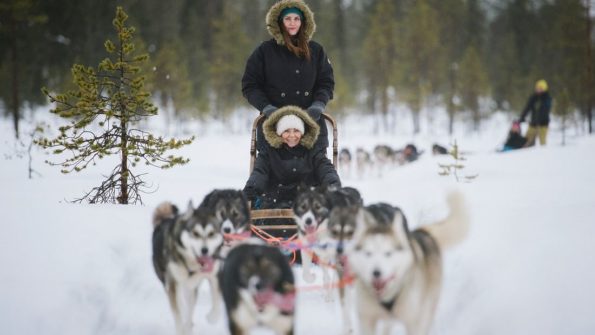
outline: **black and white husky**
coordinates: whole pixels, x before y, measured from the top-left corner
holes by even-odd
[[[232,335],[248,334],[252,328],[259,326],[268,328],[280,335],[286,335],[293,334],[294,323],[295,291],[293,274],[287,259],[278,248],[267,246],[258,241],[239,245],[230,250],[219,276],[219,281],[228,316],[229,330]]]
[[[315,278],[311,265],[315,256],[322,271],[322,279],[326,300],[331,302],[334,290],[338,287],[340,300],[342,306],[344,330],[346,334],[351,332],[351,322],[348,309],[349,304],[346,289],[348,282],[348,266],[346,256],[346,248],[356,231],[357,216],[362,205],[363,201],[360,194],[356,189],[348,187],[332,190],[316,189],[307,189],[299,193],[294,205],[295,220],[298,226],[298,234],[305,249],[302,249],[302,256],[303,274],[305,282],[312,282]],[[336,271],[337,279],[335,283],[331,282],[331,274]]]
[[[357,314],[360,319],[361,334],[375,334],[379,320],[403,322],[408,335],[423,335],[428,334],[441,291],[442,269],[441,250],[464,239],[468,230],[468,220],[461,194],[453,193],[448,198],[450,213],[448,217],[440,222],[409,232],[406,218],[399,209],[387,204],[377,204],[366,207],[359,216],[361,230],[354,239],[353,247],[349,249],[349,260],[350,268],[356,276]],[[391,330],[387,326],[386,333]]]
[[[221,252],[222,257],[225,257],[230,248],[251,235],[250,224],[250,217],[249,206],[246,198],[242,191],[230,189],[217,189],[207,194],[198,208],[210,211],[215,215],[220,232],[224,235],[225,240],[225,244]]]
[[[293,207],[294,215],[294,219],[297,225],[298,236],[303,248],[301,254],[304,280],[310,283],[316,279],[311,267],[314,255],[325,264],[329,264],[333,262],[335,254],[330,250],[335,241],[328,241],[322,242],[321,239],[328,236],[329,217],[333,207],[340,206],[361,205],[362,201],[360,194],[356,189],[350,187],[346,187],[338,189],[328,189],[324,186],[320,187],[300,187]],[[325,273],[323,281],[327,285],[329,281],[327,269],[324,269]]]
[[[349,177],[351,176],[352,164],[352,155],[348,148],[344,148],[342,149],[341,149],[338,155],[338,159],[340,171],[343,177]]]
[[[216,189],[206,195],[199,207],[200,208],[207,208],[214,212],[220,224],[221,233],[226,234],[241,234],[245,232],[249,232],[250,214],[247,199],[241,190],[225,189]]]
[[[191,202],[184,214],[179,214],[177,207],[169,202],[161,203],[155,210],[153,217],[153,224],[154,228],[152,240],[153,246],[153,263],[155,271],[159,279],[163,283],[174,317],[177,334],[182,335],[191,335],[193,325],[192,320],[197,297],[197,290],[202,280],[208,280],[211,286],[212,304],[212,309],[207,316],[208,322],[214,322],[219,318],[220,310],[220,296],[216,274],[220,266],[219,253],[224,241],[217,222],[217,218],[209,211],[204,209],[194,209]]]

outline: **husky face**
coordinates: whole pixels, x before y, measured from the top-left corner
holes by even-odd
[[[294,218],[298,226],[299,231],[306,234],[312,234],[316,232],[320,226],[327,220],[329,213],[329,205],[323,189],[318,188],[308,188],[300,192],[297,197],[293,209],[295,214]]]
[[[224,241],[223,236],[219,230],[216,218],[203,209],[193,209],[191,204],[184,215],[179,219],[181,228],[179,234],[177,250],[184,257],[189,265],[195,264],[199,265],[202,271],[208,271],[212,270],[214,260]]]
[[[256,253],[249,257],[241,264],[238,272],[239,274],[239,281],[240,287],[248,290],[251,294],[255,294],[260,291],[269,290],[273,289],[281,279],[282,275],[282,271],[277,264],[276,264],[269,258]]]
[[[246,232],[250,218],[248,204],[246,199],[242,192],[238,190],[215,190],[208,194],[205,198],[200,206],[212,210],[217,219],[219,229],[222,234],[240,234]]]
[[[393,220],[389,225],[379,222],[369,213],[365,213],[366,228],[356,240],[349,254],[351,269],[364,285],[372,289],[378,297],[389,296],[394,296],[400,288],[399,283],[403,282],[403,278],[414,264],[414,255],[409,241],[404,218],[401,212],[396,211]]]
[[[345,148],[341,150],[338,157],[340,162],[342,162],[346,163],[351,162],[352,158],[351,153],[348,149]]]
[[[358,225],[358,220],[359,212],[361,207],[358,205],[353,205],[349,206],[338,206],[333,208],[329,216],[325,237],[321,241],[323,246],[331,247],[329,251],[333,253],[337,256],[342,256],[345,252],[345,248],[349,246],[350,241],[354,238]]]

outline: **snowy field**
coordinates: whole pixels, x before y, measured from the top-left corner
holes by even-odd
[[[458,127],[455,136],[462,150],[469,152],[463,174],[480,174],[471,184],[456,183],[453,177],[438,176],[438,163],[452,163],[448,157],[433,158],[430,153],[433,141],[448,145],[450,138],[443,132],[444,122],[425,122],[420,135],[414,136],[407,132],[410,123],[400,124],[395,135],[371,135],[372,120],[350,119],[340,124],[340,146],[354,149],[359,146],[369,149],[382,142],[399,148],[412,141],[425,151],[418,162],[385,171],[380,177],[376,171],[362,178],[343,176],[344,185],[359,188],[366,203],[385,201],[401,207],[414,226],[427,224],[446,215],[445,193],[458,188],[465,194],[472,219],[470,236],[463,244],[445,253],[445,274],[443,290],[432,334],[482,335],[497,334],[561,334],[586,335],[595,333],[595,268],[590,260],[595,252],[595,138],[570,132],[566,147],[561,145],[560,132],[552,125],[549,147],[528,149],[502,154],[494,151],[505,139],[509,118],[499,114],[483,125],[481,133],[471,133],[463,126]],[[151,260],[151,215],[154,207],[165,199],[183,206],[191,198],[196,205],[212,188],[241,188],[248,176],[249,148],[248,119],[235,120],[233,133],[218,124],[185,129],[198,134],[197,141],[180,152],[191,159],[190,164],[167,171],[150,170],[146,179],[153,184],[155,192],[144,196],[144,205],[131,206],[72,204],[67,202],[99,183],[111,169],[107,162],[80,174],[61,175],[58,169],[42,164],[46,157],[35,151],[34,166],[43,176],[27,180],[27,161],[15,157],[10,122],[0,121],[1,136],[0,201],[2,212],[0,243],[0,334],[84,335],[89,334],[174,334],[173,321],[163,289],[153,271]],[[341,322],[339,304],[324,302],[322,292],[307,290],[298,293],[296,334],[340,334]],[[195,316],[195,334],[227,334],[224,318],[212,326],[204,318],[210,306],[208,288],[202,287]],[[402,334],[402,328],[396,327],[392,334]]]

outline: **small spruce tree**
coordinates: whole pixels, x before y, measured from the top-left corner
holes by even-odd
[[[78,172],[96,163],[96,160],[113,155],[119,155],[119,163],[99,186],[94,188],[77,201],[87,200],[91,203],[115,203],[124,204],[142,202],[140,194],[144,191],[145,184],[140,175],[134,175],[131,169],[140,163],[161,168],[169,168],[189,162],[186,158],[165,154],[168,150],[177,149],[192,142],[193,138],[180,140],[158,137],[138,127],[138,122],[158,113],[157,108],[151,103],[149,94],[143,88],[145,79],[140,73],[141,66],[148,61],[148,55],[135,53],[135,46],[133,42],[134,27],[126,26],[127,15],[122,8],[118,6],[113,24],[117,34],[115,42],[109,39],[103,44],[110,57],[102,60],[96,69],[77,64],[72,67],[74,82],[78,89],[69,91],[64,94],[52,94],[44,87],[43,91],[56,106],[51,112],[71,121],[68,125],[59,127],[60,134],[55,139],[41,138],[35,142],[47,149],[53,149],[53,154],[60,155],[61,162],[45,161],[51,165],[61,165],[63,173]]]
[[[453,162],[446,164],[438,164],[441,170],[437,173],[442,176],[454,176],[457,182],[464,182],[469,183],[479,176],[477,175],[460,175],[465,166],[462,162],[466,160],[466,158],[460,151],[456,141],[453,143],[451,151],[450,149],[449,154],[453,159]]]

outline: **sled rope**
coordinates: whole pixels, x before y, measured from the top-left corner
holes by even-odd
[[[295,262],[297,257],[296,250],[291,248],[287,248],[285,247],[288,243],[292,243],[293,240],[297,239],[297,234],[294,234],[290,237],[286,239],[280,237],[276,237],[268,233],[262,229],[252,224],[251,228],[252,232],[260,238],[269,244],[275,246],[280,247],[291,252],[292,256],[290,263],[292,266]]]

